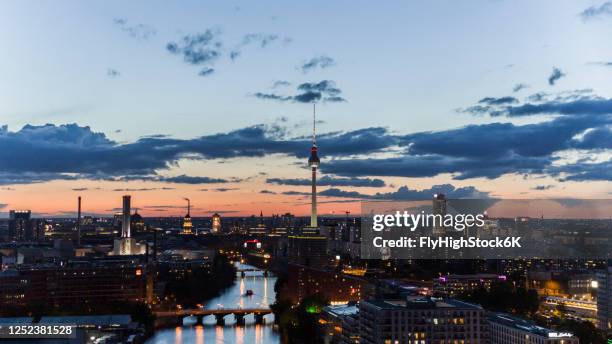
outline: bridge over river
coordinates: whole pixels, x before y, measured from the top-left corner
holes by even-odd
[[[197,318],[196,324],[202,324],[205,316],[215,316],[217,325],[223,326],[225,323],[225,317],[229,315],[233,315],[237,325],[245,325],[245,321],[244,319],[246,315],[253,314],[255,319],[255,324],[263,324],[264,320],[264,315],[273,313],[269,308],[243,308],[227,309],[223,308],[215,309],[201,309],[187,309],[172,311],[160,311],[154,312],[157,321],[161,324],[182,324],[184,318],[187,317],[193,316]]]

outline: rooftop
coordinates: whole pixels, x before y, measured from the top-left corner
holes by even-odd
[[[331,314],[331,315],[338,316],[356,315],[359,311],[359,309],[356,305],[352,304],[354,305],[344,305],[328,306],[324,308],[324,311]]]
[[[569,332],[553,330],[538,326],[534,323],[530,321],[503,313],[495,313],[489,317],[489,321],[492,322],[504,325],[505,326],[515,328],[536,335],[538,335],[549,338],[571,338],[575,336]]]
[[[429,297],[414,296],[410,296],[404,299],[390,300],[384,300],[380,299],[376,300],[371,300],[363,301],[384,309],[395,309],[399,308],[420,309],[431,309],[452,308],[461,309],[482,310],[481,306],[453,299],[447,298],[446,299]]]

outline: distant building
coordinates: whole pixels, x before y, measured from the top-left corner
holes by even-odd
[[[433,280],[433,287],[436,294],[446,297],[455,297],[464,293],[476,290],[482,288],[489,290],[492,284],[506,280],[506,276],[502,275],[481,273],[482,274],[462,274],[441,276]]]
[[[9,236],[9,241],[28,241],[43,240],[44,235],[37,224],[37,221],[31,219],[31,210],[10,210],[9,213],[8,232]]]
[[[443,219],[447,212],[447,200],[445,195],[441,193],[437,193],[439,194],[434,194],[432,204],[433,215],[440,215],[436,217]],[[445,235],[445,228],[443,225],[443,221],[437,220],[433,227],[433,234],[441,235]]]
[[[14,269],[0,272],[0,308],[7,304],[18,305],[27,305],[46,304],[61,307],[81,305],[89,303],[110,302],[144,301],[145,296],[145,267],[130,260],[113,261],[83,261],[64,264],[63,266],[48,264],[38,266],[24,265]]]
[[[605,270],[598,271],[597,276],[597,283],[598,287],[597,292],[597,312],[598,322],[597,327],[601,330],[608,332],[612,329],[612,267],[608,266]]]
[[[516,343],[531,344],[579,344],[579,339],[571,333],[563,331],[557,331],[537,326],[532,322],[505,314],[497,313],[488,317],[489,329],[489,342],[492,344],[512,344]]]
[[[487,326],[484,311],[482,307],[452,299],[442,299],[415,297],[410,297],[403,299],[393,300],[381,299],[365,300],[361,302],[359,313],[360,343],[365,344],[423,343],[486,343]]]
[[[190,200],[186,198],[185,199],[187,202],[187,212],[183,220],[182,230],[181,234],[189,235],[194,234],[192,220],[190,214]]]
[[[122,199],[123,201],[123,206],[121,226],[121,237],[114,240],[113,255],[131,255],[144,254],[147,246],[138,244],[135,239],[131,235],[131,196],[125,194]]]
[[[289,235],[287,238],[287,253],[289,262],[296,264],[309,266],[320,267],[325,266],[329,264],[329,257],[327,253],[327,237],[308,233],[309,234],[295,235]]]
[[[348,275],[334,270],[290,264],[288,270],[287,283],[284,285],[283,290],[280,294],[294,303],[299,303],[305,297],[315,294],[320,294],[333,304],[339,304],[353,301],[356,302],[362,299],[368,295],[374,295],[374,287],[365,279],[360,277]]]
[[[359,343],[359,325],[358,321],[359,309],[353,302],[352,304],[332,306],[328,306],[323,309],[319,322],[323,326],[324,334],[323,342],[326,344],[352,344]]]
[[[211,233],[216,234],[220,233],[222,232],[222,228],[221,217],[218,213],[216,213],[212,215],[211,222]]]
[[[134,214],[131,215],[131,220],[130,218],[131,223],[130,225],[132,230],[137,233],[141,233],[145,231],[145,224],[143,219],[141,215],[139,214],[137,208],[134,213]]]

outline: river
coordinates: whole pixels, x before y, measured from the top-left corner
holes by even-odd
[[[145,344],[219,344],[223,343],[250,344],[276,344],[280,342],[280,336],[273,328],[273,314],[265,315],[265,325],[256,325],[253,315],[245,316],[246,326],[236,326],[234,318],[231,314],[225,317],[225,326],[217,326],[213,315],[204,318],[204,326],[194,326],[196,318],[185,318],[183,326],[174,328],[159,330]],[[235,284],[218,297],[212,299],[203,305],[206,309],[229,308],[266,308],[275,301],[274,285],[277,279],[273,276],[264,277],[262,272],[246,272],[246,276],[242,278],[239,273]],[[250,269],[255,268],[248,265],[237,263],[237,269]],[[247,290],[253,290],[253,296],[244,296]]]

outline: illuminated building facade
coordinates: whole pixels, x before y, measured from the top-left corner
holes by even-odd
[[[185,235],[187,235],[194,234],[193,230],[193,226],[190,214],[190,200],[187,198],[184,199],[187,201],[187,212],[184,218],[183,219],[182,231],[181,233]]]
[[[10,210],[9,213],[8,232],[9,236],[9,241],[32,241],[41,240],[44,238],[44,234],[38,227],[36,220],[31,219],[31,210]]]
[[[221,216],[217,213],[216,213],[212,215],[211,222],[211,233],[216,234],[221,233],[222,229]]]
[[[486,343],[487,327],[484,311],[482,307],[452,299],[440,299],[417,297],[410,297],[403,299],[391,300],[383,299],[365,300],[360,303],[359,312],[360,343],[364,344],[425,343]]]
[[[364,279],[359,277],[347,275],[337,271],[291,264],[288,270],[288,279],[281,294],[293,303],[298,303],[305,297],[315,294],[321,294],[333,304],[340,304],[353,301],[356,302],[362,299],[366,296],[374,293],[374,288]]]
[[[135,239],[131,235],[131,195],[124,195],[122,199],[123,205],[121,219],[121,237],[114,240],[113,255],[127,255],[144,254],[147,248],[143,245],[138,245]]]
[[[327,237],[313,234],[302,234],[300,235],[289,235],[287,238],[287,244],[288,260],[290,263],[308,266],[318,267],[322,267],[329,264],[329,257],[327,253]]]
[[[446,297],[455,297],[465,293],[477,290],[481,288],[488,290],[490,289],[491,285],[497,282],[502,282],[506,280],[506,275],[489,274],[483,273],[481,274],[453,275],[441,276],[433,280],[433,288],[436,295],[440,295]]]
[[[61,307],[78,306],[89,303],[143,301],[145,297],[145,267],[130,260],[120,260],[122,261],[70,262],[62,266],[56,265],[44,265],[38,266],[24,265],[14,269],[0,272],[0,309],[4,305],[10,305],[46,304]]]
[[[437,193],[439,194],[434,194],[432,207],[434,215],[441,215],[443,218],[447,213],[447,200],[445,195],[441,193]],[[441,235],[445,235],[445,228],[442,223],[436,223],[433,228],[433,234]]]
[[[608,266],[605,270],[598,271],[597,276],[597,319],[598,317],[597,327],[601,330],[608,332],[612,330],[612,267]]]

